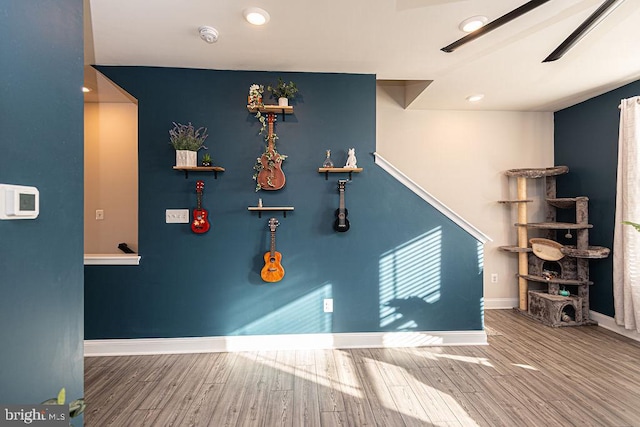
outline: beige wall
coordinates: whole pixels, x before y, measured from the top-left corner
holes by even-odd
[[[485,245],[484,274],[484,293],[486,306],[505,303],[502,299],[512,299],[517,306],[517,256],[500,251],[498,246],[517,244],[515,207],[499,204],[496,200],[515,199],[515,182],[510,182],[503,173],[507,169],[527,167],[547,167],[553,165],[553,113],[534,112],[405,110],[396,100],[402,101],[403,87],[377,87],[377,152],[440,201],[493,240]],[[544,183],[540,180],[529,181],[529,194],[539,200],[544,196]],[[528,204],[530,222],[543,221],[542,203]],[[490,283],[491,273],[498,273],[498,284]]]
[[[134,251],[138,252],[138,178],[137,105],[125,103],[86,103],[85,108],[85,197],[84,201],[85,219],[85,253],[122,253],[117,247],[119,243],[126,242]],[[96,209],[104,209],[104,220],[96,220]]]

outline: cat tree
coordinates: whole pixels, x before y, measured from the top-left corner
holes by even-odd
[[[595,324],[589,317],[589,287],[594,283],[589,280],[589,259],[607,258],[610,249],[598,246],[589,246],[589,229],[594,226],[588,223],[588,197],[556,198],[556,176],[568,173],[568,166],[558,166],[548,168],[512,169],[505,172],[507,176],[516,178],[517,194],[516,199],[499,201],[505,204],[516,205],[518,242],[516,246],[501,246],[500,250],[518,254],[518,262],[519,312],[550,326],[573,326]],[[527,204],[534,200],[527,198],[527,180],[545,178],[545,221],[540,223],[528,223]],[[575,222],[556,222],[557,209],[575,210]],[[566,230],[565,238],[572,243],[575,235],[575,244],[565,245],[558,241],[557,232]],[[546,284],[546,289],[529,289],[531,283]],[[543,235],[529,240],[529,230],[536,230]]]

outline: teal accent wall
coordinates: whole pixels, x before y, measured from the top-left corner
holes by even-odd
[[[36,186],[40,192],[40,216],[34,220],[0,221],[0,339],[2,346],[0,353],[0,401],[4,404],[34,404],[56,396],[61,387],[65,387],[71,400],[83,396],[83,100],[81,90],[83,74],[82,0],[41,0],[37,1],[5,0],[0,5],[0,37],[1,43],[0,78],[0,183]]]
[[[558,197],[589,196],[589,221],[595,226],[589,231],[591,244],[613,248],[613,236],[615,213],[616,180],[619,120],[618,105],[622,99],[640,95],[640,82],[635,82],[555,113],[554,153],[556,165],[569,165],[569,174],[558,178]],[[613,268],[612,254],[607,259],[590,261],[590,277],[594,284],[590,289],[590,297],[591,309],[608,316],[614,317],[613,286],[612,282]]]
[[[376,83],[374,75],[246,72],[160,68],[100,66],[98,70],[136,97],[139,103],[139,248],[142,259],[140,266],[85,266],[85,337],[89,339],[416,330],[482,330],[482,261],[479,242],[374,164]],[[254,192],[253,165],[264,149],[257,119],[245,109],[249,85],[276,82],[278,75],[297,83],[301,95],[293,102],[295,114],[277,118],[278,151],[289,156],[283,167],[287,181],[283,190]],[[185,179],[184,173],[172,170],[176,156],[167,139],[173,121],[207,127],[210,135],[206,143],[216,165],[227,168],[216,180],[212,174],[192,173]],[[336,233],[332,227],[339,201],[337,180],[349,177],[332,174],[327,181],[317,170],[330,148],[335,165],[344,165],[349,147],[354,147],[362,173],[355,174],[345,193],[351,228],[347,233]],[[269,249],[268,214],[260,218],[246,208],[257,204],[260,197],[265,206],[294,206],[296,210],[285,217],[278,212],[277,249],[282,253],[285,278],[269,285],[260,279],[264,253]],[[203,236],[192,233],[188,224],[165,224],[165,208],[195,208],[197,179],[205,180],[203,207],[209,210],[213,229]],[[334,314],[322,313],[322,299],[334,298]]]

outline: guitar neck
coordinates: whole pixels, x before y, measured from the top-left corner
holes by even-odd
[[[275,256],[276,248],[275,241],[275,237],[276,233],[274,229],[272,232],[271,230],[271,239],[270,250],[270,254],[272,258]]]
[[[197,202],[197,209],[200,210],[202,209],[202,197],[204,185],[204,183],[202,180],[198,180],[196,184]]]
[[[273,113],[268,113],[268,141],[269,151],[273,150],[274,146],[274,130],[275,114]]]
[[[343,187],[340,187],[339,192],[340,192],[340,196],[339,209],[342,211],[344,211],[345,207],[345,203],[344,194],[345,192]]]

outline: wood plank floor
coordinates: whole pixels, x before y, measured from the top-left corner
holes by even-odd
[[[489,346],[224,353],[146,356],[92,357],[85,359],[86,426],[216,426],[385,426],[640,426],[640,344],[597,327],[549,328],[509,310],[490,310],[485,313]]]

